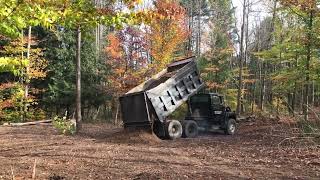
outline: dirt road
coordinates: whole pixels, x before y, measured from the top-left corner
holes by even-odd
[[[283,125],[260,121],[241,124],[237,135],[230,136],[214,133],[195,139],[181,139],[173,141],[162,141],[147,133],[125,133],[120,129],[114,128],[108,125],[84,125],[83,132],[76,136],[66,136],[60,135],[50,126],[8,127],[0,127],[0,179],[11,179],[14,175],[15,179],[31,179],[35,165],[36,179],[174,179],[279,179],[320,179],[320,147],[306,142],[296,144],[297,141],[284,140]]]

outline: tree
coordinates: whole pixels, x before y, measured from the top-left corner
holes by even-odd
[[[242,79],[243,68],[244,52],[244,41],[245,23],[247,10],[247,0],[243,0],[243,5],[242,22],[241,29],[240,42],[239,63],[239,71],[238,84],[237,101],[237,106],[236,111],[240,116],[241,110],[241,106],[242,102],[241,102],[243,98],[242,93],[243,84]]]
[[[89,1],[82,0],[78,0],[70,3],[68,7],[64,10],[65,14],[65,18],[61,21],[64,26],[74,29],[77,29],[77,45],[76,62],[77,66],[76,71],[77,76],[76,77],[76,121],[77,131],[81,130],[81,87],[81,31],[85,29],[92,29],[96,27],[100,23],[108,25],[112,24],[118,27],[121,23],[125,21],[129,18],[127,14],[122,14],[120,13],[116,14],[106,8],[96,8],[93,2]],[[131,7],[138,1],[136,0],[126,0],[125,3],[128,3],[128,6]]]
[[[303,107],[304,114],[304,118],[307,122],[308,118],[309,101],[310,83],[310,72],[311,68],[310,63],[311,65],[314,43],[314,41],[317,37],[314,36],[314,24],[316,16],[316,13],[320,13],[318,8],[319,2],[316,0],[291,0],[293,1],[282,0],[283,5],[291,9],[293,13],[297,14],[300,18],[302,18],[306,29],[305,44],[306,53],[305,51],[306,58],[305,71],[306,69],[305,80],[304,102]]]
[[[30,113],[28,109],[36,104],[36,97],[38,93],[38,89],[35,87],[29,87],[30,82],[38,83],[42,81],[46,74],[47,61],[43,57],[43,52],[41,48],[30,48],[31,40],[28,41],[29,47],[25,48],[25,41],[16,40],[2,47],[4,49],[0,52],[2,56],[11,56],[8,59],[4,58],[3,65],[1,69],[2,73],[7,76],[1,76],[0,79],[1,83],[8,84],[12,84],[9,86],[4,86],[4,95],[5,91],[11,91],[7,97],[5,94],[0,100],[0,104],[1,101],[8,102],[16,102],[11,104],[16,106],[15,108],[7,106],[5,107],[8,109],[2,108],[4,112],[2,119],[6,121],[11,118],[9,114],[16,114],[16,120],[25,121],[30,119],[34,114],[34,107]],[[26,95],[26,90],[28,94],[30,88],[32,96]],[[25,58],[24,54],[27,50],[27,58]],[[32,42],[36,45],[36,39]],[[21,92],[24,92],[21,97]],[[8,119],[5,114],[8,114]]]
[[[138,28],[132,27],[127,27],[123,29],[114,33],[109,34],[107,39],[109,43],[106,49],[107,58],[106,62],[110,70],[110,72],[107,77],[108,86],[107,84],[108,93],[113,97],[113,101],[115,112],[115,122],[118,118],[119,106],[118,100],[119,96],[125,93],[134,87],[138,84],[145,80],[145,77],[150,77],[151,70],[148,66],[148,49],[147,40],[145,36]]]
[[[164,1],[155,1],[155,9],[153,18],[150,24],[150,30],[148,36],[150,43],[151,54],[154,60],[152,62],[157,70],[162,69],[166,65],[172,61],[176,56],[182,56],[175,53],[179,50],[179,46],[183,44],[187,40],[188,34],[186,23],[185,14],[185,10],[177,1],[173,0],[166,0]]]
[[[109,83],[110,93],[117,97],[122,94],[128,91],[142,81],[144,76],[148,69],[148,60],[146,55],[148,51],[147,48],[147,40],[144,35],[140,31],[139,29],[132,27],[127,27],[117,32],[109,34],[107,40],[108,38],[109,43],[106,48],[106,52],[108,56],[106,62],[110,67],[111,73],[108,77]]]
[[[29,26],[28,36],[31,37],[31,26],[40,26],[60,29],[76,29],[80,30],[80,27],[88,32],[99,23],[111,26],[119,27],[122,23],[127,21],[133,17],[133,13],[117,13],[108,7],[95,7],[91,1],[79,0],[75,1],[67,0],[61,0],[55,1],[51,0],[31,1],[20,1],[11,0],[7,1],[0,1],[4,6],[0,7],[1,12],[0,13],[0,36],[2,40],[3,37],[12,38],[16,38],[20,35],[22,30]],[[28,62],[24,63],[19,63],[17,60],[10,57],[0,57],[1,61],[1,69],[4,71],[8,71],[16,73],[20,73],[20,69],[11,69],[14,68],[20,68],[28,70]],[[79,48],[77,57],[78,63],[78,82],[80,82],[80,46],[81,44],[79,35],[78,37],[78,46]],[[134,0],[126,0],[124,1],[128,7],[133,8],[138,1]],[[30,54],[30,41],[28,41],[27,56]],[[78,118],[78,129],[80,129],[81,122],[81,117]],[[25,96],[28,96],[28,86],[25,86]],[[78,95],[77,102],[80,103],[80,93],[78,90]],[[78,106],[78,116],[80,116],[80,106]],[[110,1],[109,4],[114,4],[115,1]],[[78,83],[78,89],[80,91],[80,83]],[[4,38],[6,42],[8,40]]]

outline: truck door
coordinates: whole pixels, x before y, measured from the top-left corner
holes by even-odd
[[[205,120],[210,119],[211,114],[210,110],[211,109],[207,107],[210,107],[210,96],[207,94],[199,94],[190,98],[189,105],[189,106],[191,113],[191,117],[195,120]]]
[[[219,122],[225,121],[224,120],[224,116],[225,118],[224,112],[225,114],[225,109],[223,104],[223,100],[222,97],[215,95],[211,95],[211,102],[212,110],[213,120]]]

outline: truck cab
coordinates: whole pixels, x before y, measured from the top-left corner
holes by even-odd
[[[224,97],[216,93],[203,93],[201,94],[197,94],[189,98],[188,103],[188,111],[185,118],[184,123],[185,124],[184,131],[184,136],[188,137],[192,136],[192,137],[197,135],[196,129],[201,129],[207,131],[219,129],[224,130],[225,134],[232,135],[235,133],[236,127],[236,116],[235,112],[232,112],[230,107],[226,106],[224,101]],[[191,128],[189,124],[193,124]]]

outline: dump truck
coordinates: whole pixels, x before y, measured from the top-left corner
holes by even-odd
[[[170,64],[163,70],[151,78],[131,90],[119,98],[123,123],[125,128],[132,129],[142,128],[151,130],[160,138],[176,139],[182,137],[197,137],[199,128],[203,128],[207,130],[216,125],[230,134],[233,134],[235,129],[235,113],[231,112],[223,103],[221,97],[215,94],[199,94],[197,93],[205,87],[204,83],[201,79],[194,56],[183,60],[176,61]],[[185,102],[188,102],[188,112],[183,120],[172,120],[167,117]],[[219,103],[213,101],[216,96],[220,99]],[[217,115],[214,113],[220,113]]]

